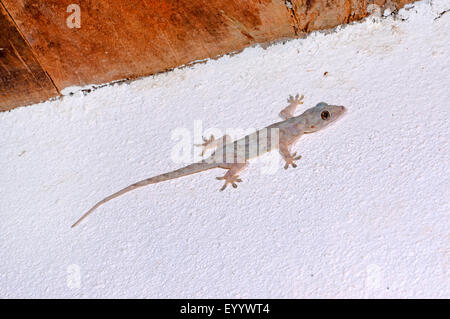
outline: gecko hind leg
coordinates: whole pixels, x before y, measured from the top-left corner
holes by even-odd
[[[225,181],[224,185],[220,188],[220,191],[223,191],[230,184],[231,184],[233,188],[237,188],[237,183],[243,182],[242,181],[241,177],[240,179],[238,173],[243,170],[246,166],[248,164],[244,163],[237,163],[233,164],[229,164],[231,165],[228,167],[228,171],[224,176],[220,177],[216,177],[216,179],[221,180],[225,180]]]
[[[217,148],[229,143],[233,142],[232,141],[231,137],[229,135],[225,135],[219,139],[215,139],[214,135],[211,135],[209,139],[208,139],[204,137],[203,138],[204,143],[200,144],[193,144],[198,147],[203,147],[203,149],[200,156],[204,156],[205,153],[208,149],[213,148]]]

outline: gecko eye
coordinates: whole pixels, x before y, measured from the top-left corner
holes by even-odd
[[[321,118],[324,120],[325,120],[329,119],[330,115],[331,114],[327,111],[323,111],[321,114]]]

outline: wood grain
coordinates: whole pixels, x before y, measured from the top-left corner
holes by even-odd
[[[42,100],[69,86],[80,86],[103,83],[153,74],[196,61],[238,51],[253,44],[270,42],[275,40],[300,37],[314,30],[328,29],[366,17],[368,4],[397,9],[414,0],[116,0],[1,0],[20,32],[15,31],[11,21],[3,13],[0,28],[0,44],[3,49],[0,53],[2,84],[0,102],[4,109]],[[70,14],[66,8],[71,4],[78,4],[81,9],[81,28],[69,28],[66,21]],[[32,48],[32,52],[27,48],[26,43]]]
[[[9,110],[15,106],[29,104],[43,101],[51,97],[58,95],[58,92],[48,76],[32,53],[31,49],[22,37],[13,22],[0,2],[0,111],[4,111]]]
[[[60,90],[68,86],[104,83],[115,80],[142,76],[159,72],[185,64],[195,60],[212,57],[241,49],[256,42],[263,42],[285,37],[294,37],[294,33],[289,14],[283,1],[261,0],[182,0],[176,1],[162,0],[87,0],[78,2],[81,8],[81,28],[67,28],[66,19],[69,15],[66,11],[68,5],[78,1],[70,0],[2,0],[56,85]]]

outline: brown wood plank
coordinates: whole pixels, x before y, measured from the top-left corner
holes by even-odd
[[[6,111],[16,106],[25,105],[42,101],[59,94],[50,79],[34,56],[30,48],[19,32],[3,6],[0,2],[0,111]]]
[[[5,108],[39,101],[56,94],[43,70],[47,72],[58,91],[69,86],[106,83],[111,81],[138,77],[158,73],[196,60],[213,57],[240,50],[252,44],[302,36],[311,31],[330,28],[366,17],[368,4],[374,4],[395,9],[415,0],[37,0],[1,0],[25,41],[20,41],[20,36],[14,29],[8,16],[3,18],[2,28],[9,31],[3,32],[0,41],[0,59],[7,67],[0,67],[0,74],[2,78],[0,104]],[[66,11],[72,3],[81,7],[81,28],[69,28],[66,20],[72,13]],[[33,49],[26,51],[26,43]]]
[[[292,7],[292,12],[295,28],[299,35],[308,33],[312,31],[328,29],[362,19],[368,16],[367,7],[370,5],[376,5],[383,9],[389,8],[393,11],[401,8],[408,3],[414,2],[416,0],[290,0]]]
[[[241,49],[255,42],[262,42],[295,35],[291,21],[290,14],[283,1],[279,0],[146,0],[86,0],[82,1],[66,0],[2,0],[44,67],[60,90],[68,86],[108,82],[113,80],[138,77],[159,72],[200,59],[212,57]],[[78,3],[81,8],[81,28],[67,28],[66,19],[70,14],[66,12],[67,6],[72,3]]]

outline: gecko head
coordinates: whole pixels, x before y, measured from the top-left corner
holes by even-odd
[[[310,133],[318,131],[322,129],[335,121],[339,118],[344,114],[346,110],[344,106],[330,105],[324,102],[320,102],[314,107],[309,109],[303,113],[306,120],[306,126],[305,133]]]

